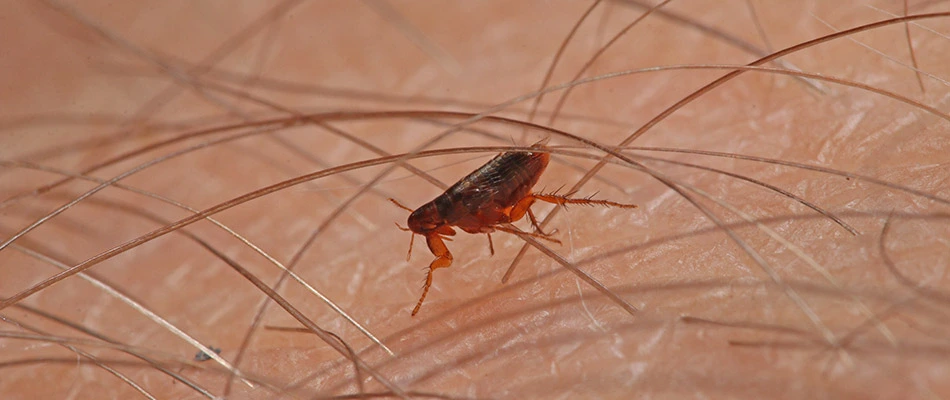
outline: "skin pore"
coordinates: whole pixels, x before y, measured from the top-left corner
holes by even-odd
[[[669,1],[630,27],[580,77],[630,72],[573,86],[553,122],[564,87],[545,93],[535,116],[530,111],[550,65],[558,60],[548,87],[569,83],[599,49],[657,4],[607,0],[594,6],[559,58],[558,49],[594,2],[508,1],[370,1],[358,2],[14,2],[0,9],[0,37],[7,38],[0,60],[0,202],[0,233],[4,241],[106,181],[162,157],[174,155],[101,189],[0,249],[1,398],[197,398],[227,395],[234,398],[323,398],[348,395],[459,398],[697,398],[941,398],[950,395],[947,364],[949,229],[948,15],[887,24],[791,52],[715,87],[652,124],[652,120],[709,83],[769,54],[845,30],[898,17],[947,11],[946,3],[925,1]],[[500,282],[525,241],[517,236],[495,233],[493,258],[484,236],[461,233],[446,243],[455,258],[451,268],[439,269],[420,315],[409,317],[432,257],[420,236],[407,263],[406,212],[386,200],[390,197],[415,208],[508,146],[528,146],[547,137],[554,156],[536,189],[568,191],[609,150],[646,126],[621,154],[633,162],[610,162],[576,193],[640,206],[632,210],[574,207],[558,211],[548,226],[564,245],[542,243],[551,253],[528,250],[506,284]],[[256,251],[211,221],[203,219],[91,266],[84,272],[120,293],[112,294],[75,275],[13,302],[12,297],[69,267],[201,211],[283,181],[351,163],[413,152],[445,132],[451,132],[424,150],[489,147],[468,153],[434,155],[331,174],[241,203],[212,217],[261,250]],[[282,272],[260,252],[289,267],[385,344],[392,356],[299,283],[288,279],[277,292],[286,303],[270,306],[251,330],[266,293],[239,270],[273,288]],[[736,174],[773,186],[839,218],[840,224],[789,197],[726,174]],[[199,350],[182,336],[221,350],[220,360],[195,361]],[[481,112],[553,128],[550,132],[501,120],[468,121]],[[85,175],[38,194],[30,192],[63,179],[64,174]],[[89,170],[99,163],[155,145],[153,149]],[[609,295],[563,265],[588,273]],[[538,203],[532,208],[542,220],[554,207]],[[563,137],[559,131],[585,138],[602,149]],[[141,190],[181,203],[185,208],[130,190]],[[336,218],[327,218],[367,186]],[[210,132],[159,146],[175,137]],[[730,158],[729,154],[787,163]],[[502,110],[494,106],[525,96]],[[236,378],[219,361],[236,366]],[[131,307],[132,300],[156,316]]]

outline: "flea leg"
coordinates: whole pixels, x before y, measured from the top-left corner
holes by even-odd
[[[559,241],[551,239],[551,235],[542,231],[533,213],[530,208],[536,199],[533,195],[529,195],[519,201],[514,205],[509,213],[510,221],[512,222],[517,221],[523,218],[525,214],[527,214],[532,224],[539,234],[532,234],[527,232],[523,232],[536,237],[547,239],[559,243]]]
[[[413,248],[415,233],[411,234],[410,245],[408,250],[407,255],[406,261],[409,262],[411,258],[412,248]]]
[[[549,234],[544,232],[540,226],[535,216],[530,208],[527,208],[527,214],[529,217],[531,223],[535,229],[538,233],[544,236],[550,236],[554,233]]]
[[[522,219],[526,213],[530,211],[530,208],[536,199],[532,195],[528,195],[517,202],[511,209],[509,213],[509,222],[514,222]]]
[[[418,313],[426,297],[427,293],[433,282],[433,271],[439,268],[449,267],[452,263],[453,257],[445,245],[440,235],[436,234],[427,236],[427,243],[430,250],[437,258],[430,264],[425,284],[424,285],[422,294],[417,304],[410,315],[414,316]]]
[[[492,241],[491,235],[490,233],[486,233],[488,238],[490,253],[492,257],[495,254]]]
[[[563,206],[569,204],[573,204],[588,205],[592,206],[597,205],[609,207],[628,208],[637,208],[638,206],[634,204],[626,204],[614,202],[606,200],[597,200],[590,197],[584,198],[571,198],[565,195],[549,194],[532,194],[527,197],[538,200]]]

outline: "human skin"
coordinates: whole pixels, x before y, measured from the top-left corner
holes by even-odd
[[[948,156],[948,39],[949,18],[940,16],[914,21],[909,30],[921,80],[913,69],[904,23],[891,24],[796,51],[762,67],[801,71],[865,85],[887,93],[765,71],[748,71],[698,97],[647,129],[631,146],[713,151],[774,159],[843,171],[846,175],[695,154],[642,151],[625,154],[676,184],[722,225],[664,183],[628,164],[610,164],[576,194],[640,205],[637,210],[573,207],[558,212],[548,227],[563,244],[540,242],[639,311],[630,313],[549,256],[530,249],[506,284],[500,281],[525,240],[500,232],[493,235],[495,255],[490,257],[485,236],[460,233],[447,243],[455,264],[439,271],[419,315],[410,318],[431,255],[420,236],[407,263],[409,233],[399,230],[408,214],[386,198],[417,208],[443,191],[436,184],[399,167],[327,224],[327,217],[391,163],[303,183],[236,206],[213,217],[286,265],[319,226],[326,224],[296,263],[295,271],[381,340],[396,355],[391,357],[298,283],[286,282],[277,293],[315,325],[342,338],[383,380],[354,374],[353,363],[279,306],[270,305],[248,346],[241,346],[266,295],[223,260],[228,259],[272,287],[281,272],[264,257],[207,220],[140,245],[86,269],[194,338],[217,349],[247,377],[243,383],[214,361],[194,362],[195,347],[122,302],[74,275],[2,309],[0,398],[131,398],[139,391],[52,338],[91,338],[19,306],[43,310],[144,352],[211,393],[239,398],[317,398],[403,390],[411,396],[474,398],[920,398],[949,396],[946,333]],[[64,6],[18,1],[0,9],[0,66],[1,198],[8,199],[62,178],[8,162],[22,161],[75,174],[106,159],[199,129],[334,111],[460,111],[473,115],[538,90],[555,53],[591,2],[326,2],[280,3],[220,1],[118,3],[83,1]],[[381,156],[316,124],[325,122],[390,154],[408,153],[465,118],[429,115],[428,120],[406,117],[297,120],[297,125],[195,150],[124,178],[119,182],[202,210],[290,178]],[[650,14],[601,56],[584,77],[668,65],[744,65],[770,53],[843,30],[904,14],[904,2],[673,1],[661,8],[682,18]],[[613,147],[679,101],[730,70],[709,68],[643,72],[577,85],[553,124],[548,118],[563,90],[547,92],[533,121],[557,132],[481,120],[430,147],[527,146],[547,137],[553,150],[580,144],[557,134],[565,132]],[[121,188],[105,188],[0,250],[0,296],[8,298],[61,271],[22,250],[32,250],[71,266],[193,213]],[[548,86],[565,83],[616,33],[647,11],[630,3],[600,3],[569,44]],[[198,398],[202,395],[154,366],[94,341],[77,345],[158,398]],[[0,228],[4,240],[98,184],[73,181],[45,193],[4,203]],[[486,152],[416,158],[411,164],[448,186],[492,157]],[[776,186],[840,217],[856,234],[789,198],[721,174],[641,158],[656,157],[718,168]],[[597,160],[556,156],[536,189],[570,187],[587,171]],[[219,133],[163,147],[88,174],[106,180],[159,157],[225,136]],[[733,206],[782,237],[785,243],[688,187]],[[533,97],[494,114],[527,121]],[[942,3],[910,2],[910,15],[946,11]],[[227,52],[214,50],[257,21],[265,21]],[[553,207],[538,203],[534,211],[545,216]],[[171,86],[176,95],[153,100]]]

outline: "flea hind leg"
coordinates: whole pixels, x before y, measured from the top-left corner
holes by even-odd
[[[509,215],[510,222],[514,222],[522,219],[526,213],[528,215],[532,225],[535,229],[540,237],[549,238],[551,235],[543,231],[538,223],[536,218],[530,208],[536,199],[532,195],[528,195],[517,202],[510,210]]]
[[[529,206],[527,209],[527,214],[532,225],[538,233],[544,236],[550,236],[554,234],[556,230],[551,232],[550,234],[543,231],[539,223],[538,222],[536,217],[532,211]]]
[[[509,213],[509,218],[511,222],[521,220],[526,213],[528,215],[532,225],[538,234],[532,234],[530,235],[554,241],[560,243],[560,242],[550,237],[554,234],[553,230],[550,234],[543,231],[538,223],[536,218],[530,208],[536,199],[533,195],[528,195],[516,203],[511,209]]]
[[[445,245],[440,235],[436,234],[427,236],[427,244],[430,250],[437,258],[431,262],[427,275],[422,294],[411,314],[414,317],[419,311],[433,282],[433,271],[439,268],[449,267],[452,263],[453,257]]]
[[[609,207],[628,208],[638,208],[638,206],[634,204],[626,204],[605,200],[593,199],[592,197],[580,198],[575,198],[567,197],[570,195],[546,194],[532,194],[525,198],[530,198],[558,205],[564,206],[568,204],[576,204],[593,206],[597,205]]]

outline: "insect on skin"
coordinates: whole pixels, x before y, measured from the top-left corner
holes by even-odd
[[[636,208],[636,205],[586,198],[571,198],[567,195],[532,193],[532,189],[539,179],[549,162],[550,156],[548,152],[513,151],[500,154],[453,185],[442,194],[414,211],[393,199],[388,199],[398,206],[411,212],[408,221],[408,228],[400,229],[424,236],[429,249],[436,258],[430,265],[421,296],[411,315],[415,316],[419,311],[433,282],[433,273],[436,269],[449,267],[453,261],[453,256],[445,245],[446,236],[456,235],[455,227],[471,234],[488,234],[490,253],[495,254],[490,235],[496,230],[511,233],[521,233],[558,243],[560,242],[541,230],[530,207],[537,200],[559,205],[574,204],[610,206],[624,208]],[[526,213],[538,233],[525,232],[502,225],[521,220]],[[543,141],[531,146],[540,150],[543,146]],[[411,241],[407,261],[411,255],[412,245]]]

